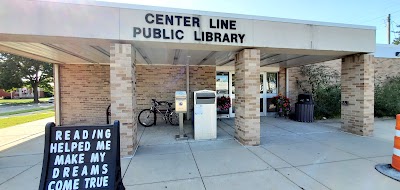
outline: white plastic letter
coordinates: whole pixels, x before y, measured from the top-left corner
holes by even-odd
[[[64,134],[65,138],[64,136],[65,140],[70,140],[70,133],[71,131],[70,130],[66,130]]]
[[[62,140],[62,131],[56,131],[56,136],[55,140]]]
[[[59,169],[60,168],[54,168],[53,170],[52,177],[53,179],[58,177],[60,172]]]

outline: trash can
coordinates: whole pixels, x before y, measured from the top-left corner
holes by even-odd
[[[299,94],[298,97],[298,101],[299,102],[295,103],[295,120],[301,122],[313,122],[314,120],[314,102],[311,94]]]
[[[194,136],[195,140],[211,139],[215,139],[217,136],[217,122],[216,99],[216,92],[208,90],[203,90],[199,91],[195,91],[194,94]]]

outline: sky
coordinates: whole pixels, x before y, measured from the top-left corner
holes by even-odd
[[[217,12],[264,16],[316,21],[340,23],[361,25],[376,26],[376,42],[382,44],[388,44],[387,31],[387,17],[390,13],[392,18],[391,27],[391,31],[399,31],[400,27],[395,27],[400,24],[400,0],[100,0],[106,2],[112,2],[155,6],[177,8]],[[400,34],[391,33],[391,41]]]

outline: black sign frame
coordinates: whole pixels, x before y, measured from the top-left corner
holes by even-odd
[[[100,189],[125,190],[122,180],[121,166],[120,153],[120,123],[117,119],[113,125],[96,125],[74,126],[56,126],[54,122],[50,122],[46,124],[45,129],[45,145],[44,150],[42,170],[40,182],[39,186],[39,190],[46,190],[47,188],[46,186],[51,173],[49,169],[54,167],[54,163],[50,163],[50,146],[52,138],[53,133],[57,130],[64,130],[62,131],[71,130],[81,130],[86,129],[90,130],[101,129],[112,129],[111,136],[111,159],[112,157],[110,164],[115,164],[107,169],[111,169],[107,173],[109,174],[108,187],[103,187]],[[77,178],[82,179],[82,177],[74,177]],[[66,143],[68,141],[62,140]]]

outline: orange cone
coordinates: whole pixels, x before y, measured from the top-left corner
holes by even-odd
[[[400,114],[396,115],[396,134],[394,138],[394,146],[393,153],[394,151],[392,158],[392,167],[398,171],[400,171]]]

